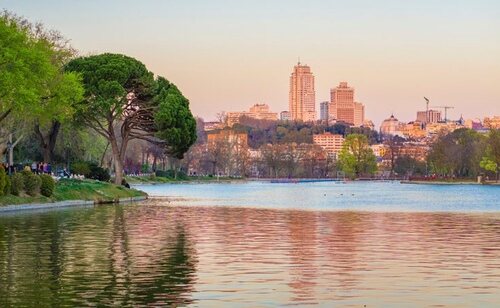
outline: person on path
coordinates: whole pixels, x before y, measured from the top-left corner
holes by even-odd
[[[31,165],[31,172],[36,174],[37,172],[37,162],[34,161]]]

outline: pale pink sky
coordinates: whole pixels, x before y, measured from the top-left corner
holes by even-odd
[[[139,2],[130,0],[90,1],[28,1],[0,0],[0,7],[13,11],[35,21],[41,21],[65,34],[82,53],[118,52],[133,56],[144,62],[150,70],[176,83],[190,100],[193,113],[209,120],[220,110],[232,111],[245,110],[254,103],[266,102],[277,112],[287,109],[289,76],[300,55],[302,62],[310,65],[316,79],[317,110],[321,101],[329,99],[329,89],[344,80],[356,88],[356,98],[366,105],[366,116],[377,124],[392,113],[401,120],[408,121],[415,119],[415,112],[425,106],[423,96],[430,97],[431,104],[456,106],[450,113],[450,118],[459,118],[461,113],[467,118],[477,118],[500,113],[500,2],[492,0],[403,1],[389,0],[375,2],[366,0],[344,1],[325,1],[263,0],[245,1],[202,0],[171,1],[148,0]]]

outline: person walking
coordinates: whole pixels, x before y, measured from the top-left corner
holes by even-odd
[[[37,162],[33,161],[35,162],[32,162],[31,167],[31,172],[36,174],[38,173],[37,170],[38,172],[37,167]]]

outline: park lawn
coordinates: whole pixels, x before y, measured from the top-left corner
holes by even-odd
[[[129,184],[134,184],[163,183],[179,182],[180,180],[172,178],[153,176],[126,176],[125,179]]]
[[[111,201],[122,198],[126,198],[143,196],[147,195],[145,193],[134,189],[129,189],[123,186],[114,185],[110,183],[93,180],[62,179],[57,183],[53,198],[55,201],[72,200],[84,200],[107,201]]]
[[[93,200],[97,202],[108,202],[123,198],[146,196],[145,193],[137,190],[115,185],[110,183],[93,180],[61,179],[56,184],[54,195],[50,197],[38,196],[32,197],[24,194],[20,196],[9,195],[5,196],[0,196],[0,205],[11,205],[35,203],[46,203],[69,200]]]

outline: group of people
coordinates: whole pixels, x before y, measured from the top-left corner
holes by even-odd
[[[52,174],[52,167],[50,163],[40,162],[33,162],[31,165],[31,172],[35,173],[36,174]]]

